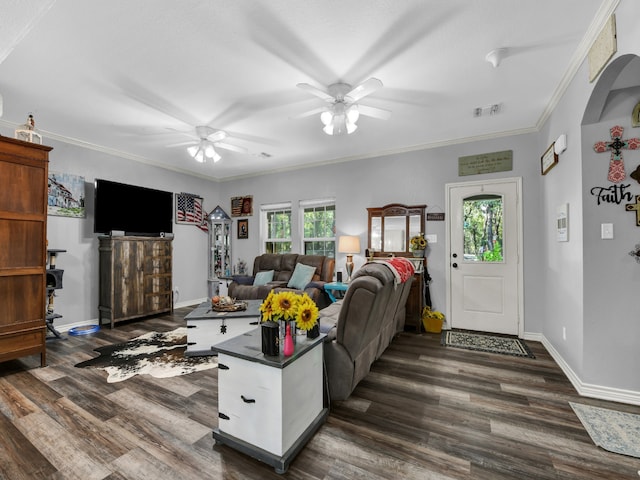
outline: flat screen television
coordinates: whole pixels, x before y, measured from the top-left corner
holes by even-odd
[[[173,193],[101,179],[95,179],[95,195],[94,232],[108,234],[114,231],[123,231],[127,235],[158,236],[162,233],[172,233],[173,221]]]

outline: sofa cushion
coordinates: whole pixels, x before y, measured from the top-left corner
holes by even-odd
[[[254,269],[253,273],[254,275],[261,271],[265,271],[272,270],[277,271],[281,270],[282,255],[274,254],[266,254],[256,257],[254,263]]]
[[[253,284],[255,286],[260,286],[265,285],[273,280],[274,272],[274,270],[270,270],[268,271],[264,271],[258,272],[255,276],[255,278]]]
[[[327,257],[319,255],[299,255],[297,261],[299,263],[310,266],[315,267],[316,271],[314,275],[313,280],[320,280],[331,281],[332,278],[327,279],[323,277],[323,267],[327,258]]]
[[[302,290],[306,287],[307,284],[311,282],[317,268],[299,263],[296,265],[292,275],[287,285],[290,289],[291,288]]]

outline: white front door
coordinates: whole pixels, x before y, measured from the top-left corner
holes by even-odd
[[[521,205],[521,178],[490,181],[446,184],[449,240],[446,251],[449,258],[447,301],[449,326],[454,328],[522,336],[524,332],[522,321],[522,281],[521,256],[522,238]]]

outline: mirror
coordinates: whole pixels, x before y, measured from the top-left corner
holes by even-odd
[[[411,237],[425,231],[425,215],[426,205],[412,206],[397,204],[391,204],[381,208],[368,208],[369,220],[369,228],[368,249],[378,256],[386,256],[391,254],[401,256],[410,256],[409,241]]]

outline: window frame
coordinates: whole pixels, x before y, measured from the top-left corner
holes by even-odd
[[[292,202],[284,202],[282,203],[261,205],[260,210],[260,250],[262,254],[267,253],[267,243],[289,243],[290,247],[288,252],[278,252],[281,253],[293,253],[293,219]],[[276,212],[289,212],[289,237],[283,238],[273,238],[269,236],[269,221],[268,217],[270,213],[274,213]]]
[[[337,211],[335,198],[323,198],[321,199],[301,200],[299,203],[299,210],[298,214],[299,222],[299,243],[300,251],[303,254],[307,255],[305,243],[309,242],[333,242],[333,251],[330,255],[325,250],[325,256],[332,258],[336,258],[336,218],[335,218]],[[333,233],[332,237],[305,237],[305,228],[304,221],[306,210],[310,209],[323,208],[325,212],[327,207],[333,207],[334,214]]]

